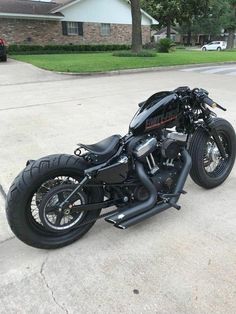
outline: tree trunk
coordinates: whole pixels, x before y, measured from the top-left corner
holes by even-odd
[[[191,43],[192,37],[192,26],[191,21],[188,21],[187,24],[187,45],[190,46],[192,45],[192,41]]]
[[[142,49],[142,35],[141,18],[140,1],[138,0],[131,0],[132,21],[132,51],[136,53],[140,52]]]
[[[227,42],[227,49],[233,49],[234,47],[234,41],[235,33],[235,29],[231,29],[230,28],[228,37]]]
[[[170,39],[171,37],[171,24],[169,20],[167,23],[167,36],[166,37]]]

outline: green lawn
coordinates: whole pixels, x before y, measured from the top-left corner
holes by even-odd
[[[55,71],[66,72],[84,73],[87,72],[97,72],[126,69],[143,68],[164,66],[179,65],[215,62],[236,61],[236,51],[213,52],[191,51],[186,50],[182,51],[178,51],[167,54],[163,53],[157,53],[156,57],[116,57],[111,54],[113,53],[89,53],[67,54],[39,55],[15,55],[11,57],[14,59],[27,62],[44,69]]]

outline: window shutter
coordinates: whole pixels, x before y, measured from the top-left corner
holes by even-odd
[[[79,36],[83,36],[83,22],[78,22],[78,34]]]
[[[63,21],[62,22],[62,34],[64,35],[68,35],[67,22]]]

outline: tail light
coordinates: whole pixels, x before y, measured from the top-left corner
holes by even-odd
[[[0,38],[0,45],[5,45],[5,44],[4,40]]]

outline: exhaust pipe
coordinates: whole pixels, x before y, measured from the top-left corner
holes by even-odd
[[[108,216],[105,220],[110,223],[117,225],[118,224],[122,221],[127,220],[150,209],[154,207],[157,202],[157,192],[155,187],[149,178],[146,174],[143,165],[138,161],[135,162],[136,170],[139,179],[147,190],[148,190],[149,194],[149,199],[141,203],[137,203],[137,204],[131,207],[126,207],[119,212],[110,216]]]
[[[132,218],[128,220],[114,225],[116,227],[123,230],[140,222],[161,212],[166,210],[172,207],[170,204],[166,203],[163,203],[156,206],[152,209],[139,215]]]
[[[127,228],[140,222],[155,215],[172,207],[178,207],[176,203],[177,203],[183,190],[183,188],[191,168],[192,164],[192,160],[187,150],[183,150],[182,154],[181,154],[184,162],[184,166],[181,173],[174,191],[175,196],[171,198],[170,199],[168,203],[163,203],[155,206],[155,207],[140,214],[132,217],[129,219],[124,219],[118,223],[115,224],[115,227],[122,229],[127,229]]]

